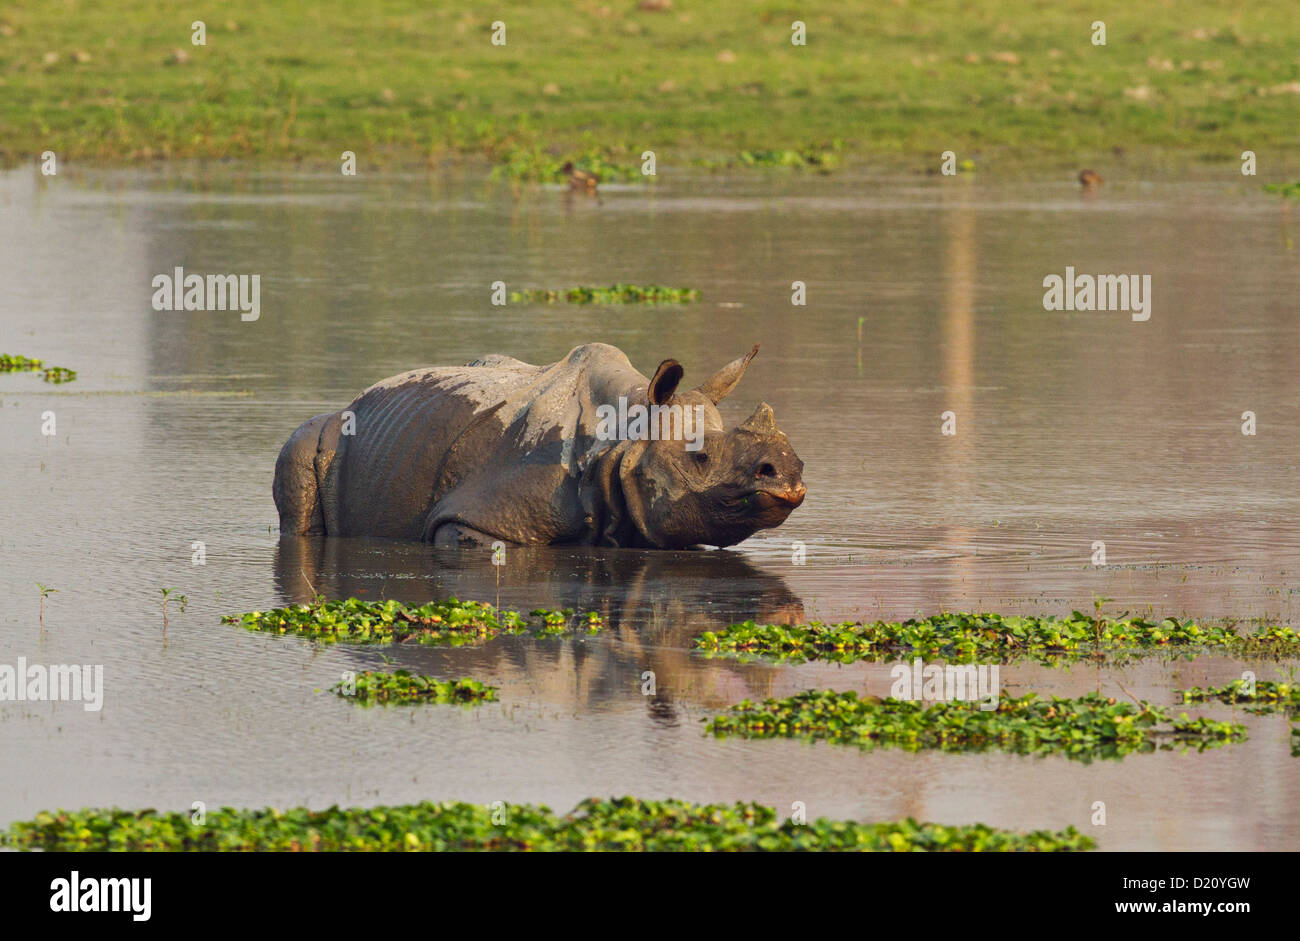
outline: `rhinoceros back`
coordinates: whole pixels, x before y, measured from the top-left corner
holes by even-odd
[[[620,351],[601,343],[576,348],[563,360],[547,366],[535,366],[501,355],[486,356],[467,366],[419,369],[387,379],[366,390],[347,408],[355,417],[355,433],[339,437],[338,450],[320,486],[326,532],[333,535],[431,539],[439,522],[457,520],[517,542],[550,541],[577,524],[576,468],[580,454],[593,447],[587,423],[594,420],[595,405],[645,384]]]
[[[339,449],[320,488],[327,532],[339,535],[374,535],[419,540],[440,479],[448,473],[447,463],[459,440],[522,387],[534,380],[539,368],[519,363],[517,369],[495,363],[491,365],[419,369],[382,381],[361,394],[346,410],[354,413],[355,433],[341,436]]]

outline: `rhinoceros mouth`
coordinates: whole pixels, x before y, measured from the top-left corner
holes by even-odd
[[[774,509],[781,509],[791,511],[801,505],[806,495],[806,488],[801,485],[797,488],[783,491],[758,490],[754,492],[753,499],[756,506],[762,511]]]

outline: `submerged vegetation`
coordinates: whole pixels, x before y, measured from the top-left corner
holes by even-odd
[[[12,354],[0,354],[0,372],[40,371],[44,381],[57,384],[75,380],[77,373],[73,370],[63,367],[45,366],[43,360]]]
[[[369,671],[356,673],[351,682],[341,681],[331,689],[336,694],[362,705],[475,704],[496,700],[498,689],[468,678],[458,680],[444,681],[426,676],[414,675],[403,668],[390,673]]]
[[[604,628],[604,620],[595,612],[579,616],[570,609],[559,611],[538,608],[530,613],[536,624],[515,611],[502,611],[486,604],[455,599],[412,606],[393,600],[374,602],[352,598],[335,602],[317,598],[312,603],[223,617],[223,622],[242,626],[248,630],[300,636],[322,641],[365,644],[412,643],[457,646],[480,643],[497,635],[530,633],[552,635],[577,632],[596,633]]]
[[[657,285],[643,286],[627,284],[616,284],[606,287],[594,287],[580,286],[564,290],[530,289],[511,292],[509,297],[512,302],[543,302],[550,303],[560,301],[582,304],[671,303],[685,303],[699,301],[701,293],[698,289],[666,287]]]
[[[189,812],[95,810],[44,812],[29,821],[16,822],[0,836],[1,844],[24,850],[69,851],[425,851],[466,850],[527,851],[968,851],[1077,851],[1094,849],[1094,841],[1073,829],[1021,833],[982,826],[951,826],[913,821],[866,824],[820,818],[810,823],[780,822],[773,808],[747,803],[697,805],[675,800],[647,801],[626,797],[617,799],[587,799],[565,817],[557,817],[546,806],[423,802],[409,805],[343,809],[241,810],[226,808],[207,814],[203,823],[195,823]]]
[[[1133,704],[1091,693],[1077,699],[1000,696],[996,709],[984,710],[979,702],[940,702],[928,705],[915,701],[858,697],[856,693],[810,690],[785,699],[767,699],[760,706],[746,700],[708,722],[707,730],[718,736],[734,735],[749,738],[790,737],[857,745],[866,749],[881,746],[911,750],[978,751],[994,749],[1023,754],[1061,754],[1080,760],[1121,757],[1131,753],[1173,748],[1177,744],[1204,749],[1245,739],[1245,728],[1239,724],[1185,716],[1171,717],[1164,708],[1145,702]]]
[[[949,613],[897,622],[785,625],[760,625],[751,621],[704,633],[694,640],[697,648],[710,653],[732,655],[752,654],[784,660],[829,660],[846,663],[861,660],[881,660],[919,656],[957,661],[1030,659],[1045,663],[1092,658],[1121,659],[1158,653],[1192,655],[1205,650],[1240,656],[1300,656],[1300,636],[1288,627],[1267,626],[1246,637],[1227,627],[1203,627],[1190,620],[1090,616],[1075,610],[1069,617]]]

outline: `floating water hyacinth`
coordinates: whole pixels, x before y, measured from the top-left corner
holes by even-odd
[[[1222,686],[1203,689],[1196,687],[1186,690],[1179,691],[1180,702],[1187,703],[1219,702],[1232,705],[1244,703],[1247,712],[1261,715],[1282,713],[1293,723],[1291,731],[1291,756],[1300,758],[1300,687],[1291,682],[1256,681],[1251,684],[1239,679]]]
[[[617,161],[611,152],[598,149],[589,149],[571,157],[557,157],[538,147],[508,147],[498,158],[498,162],[492,171],[492,178],[523,182],[559,183],[568,181],[564,168],[571,163],[575,169],[595,176],[601,182],[637,183],[647,179],[638,165],[628,165]]]
[[[769,699],[757,705],[747,700],[732,707],[727,713],[708,721],[707,730],[720,737],[734,735],[749,738],[786,737],[823,740],[869,748],[880,746],[910,750],[981,751],[993,749],[1022,754],[1062,754],[1082,761],[1171,748],[1178,744],[1203,749],[1245,740],[1244,726],[1201,718],[1171,717],[1166,710],[1152,704],[1121,702],[1092,693],[1076,699],[1000,696],[995,710],[982,709],[980,702],[940,702],[928,705],[921,702],[870,697],[859,698],[856,693],[812,690],[784,699]]]
[[[1215,701],[1227,704],[1249,703],[1248,711],[1260,714],[1267,714],[1300,710],[1300,687],[1288,682],[1256,681],[1249,683],[1239,679],[1222,686],[1203,689],[1199,687],[1178,691],[1182,703],[1201,703]]]
[[[415,675],[406,670],[400,669],[391,673],[368,671],[356,673],[351,681],[341,681],[331,689],[336,694],[362,705],[464,704],[469,705],[497,700],[498,689],[468,678],[458,680],[444,681],[426,676]]]
[[[42,360],[11,354],[0,354],[0,372],[40,371],[44,381],[58,384],[74,380],[77,375],[75,371],[64,367],[46,367]]]
[[[708,653],[732,655],[752,654],[784,660],[876,661],[921,656],[959,662],[1030,659],[1045,663],[1094,658],[1118,660],[1155,654],[1192,656],[1203,651],[1223,652],[1242,657],[1300,656],[1300,636],[1289,628],[1271,624],[1246,637],[1227,627],[1203,627],[1191,621],[1168,618],[1158,621],[1140,617],[1104,618],[1073,612],[1069,617],[950,613],[898,622],[785,625],[759,625],[752,620],[695,637],[695,647]]]
[[[511,292],[509,297],[512,302],[544,302],[548,303],[561,302],[584,304],[591,303],[604,304],[647,303],[686,303],[698,301],[702,293],[696,289],[664,287],[655,285],[643,286],[624,284],[617,284],[606,287],[592,287],[580,286],[565,290],[531,289]]]
[[[805,823],[778,821],[775,809],[757,804],[692,804],[675,800],[651,801],[626,798],[586,800],[562,818],[543,805],[481,806],[463,803],[433,803],[313,811],[305,808],[249,810],[225,808],[208,813],[203,823],[196,825],[190,812],[95,810],[43,812],[0,833],[0,844],[24,850],[67,851],[582,851],[961,851],[1081,851],[1095,849],[1095,841],[1073,829],[1020,833],[981,825],[953,826],[907,820],[879,824],[821,819]]]
[[[1271,183],[1262,185],[1265,191],[1279,195],[1285,198],[1300,198],[1300,182],[1288,182],[1284,183]]]
[[[823,172],[829,172],[839,165],[842,142],[836,141],[828,145],[817,145],[794,149],[743,150],[731,158],[698,160],[697,164],[712,170],[721,170],[741,168],[769,168],[813,169]]]
[[[249,630],[301,636],[321,641],[366,644],[413,643],[456,646],[481,643],[500,634],[524,634],[554,635],[577,632],[598,633],[606,624],[596,612],[577,617],[572,610],[536,609],[530,613],[533,622],[516,612],[498,610],[487,604],[450,599],[411,607],[394,600],[371,602],[353,598],[331,602],[319,598],[311,603],[223,617],[223,623],[238,624]]]

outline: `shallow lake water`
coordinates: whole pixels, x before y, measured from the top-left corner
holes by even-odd
[[[0,662],[103,664],[103,710],[67,703],[0,703],[0,825],[50,807],[330,806],[449,799],[545,803],[563,812],[588,795],[806,804],[810,816],[976,822],[1017,829],[1079,827],[1106,849],[1284,849],[1300,842],[1300,758],[1290,757],[1287,721],[1235,712],[1250,740],[1203,753],[1162,752],[1093,763],[995,753],[957,755],[706,737],[701,721],[736,701],[824,686],[888,695],[889,664],[775,666],[704,658],[690,649],[696,633],[739,620],[898,618],[948,609],[1063,614],[1109,596],[1108,610],[1295,624],[1299,591],[1300,263],[1293,245],[1300,223],[1247,179],[1112,181],[1089,198],[1068,177],[1015,182],[856,175],[667,176],[651,188],[606,187],[600,203],[547,188],[514,189],[467,174],[314,175],[214,166],[131,172],[0,172],[0,349],[79,370],[76,382],[54,387],[29,374],[0,375]],[[806,465],[807,500],[786,523],[727,551],[680,553],[513,548],[499,569],[487,555],[379,540],[279,540],[270,488],[277,449],[303,419],[342,407],[370,383],[416,366],[460,363],[493,351],[544,364],[593,339],[618,345],[644,373],[670,355],[685,364],[688,384],[760,342],[761,351],[722,413],[737,422],[766,400]],[[582,639],[501,638],[475,649],[324,647],[220,624],[221,615],[307,599],[313,593],[421,601],[453,595],[524,609],[559,605],[605,612],[611,629]],[[1173,689],[1295,667],[1208,657],[1117,668],[1002,666],[1007,691],[1078,695],[1094,688],[1173,704]],[[381,667],[384,659],[437,677],[470,676],[501,687],[500,702],[478,708],[358,709],[324,691],[345,671]],[[188,272],[261,274],[261,319],[244,323],[237,312],[154,312],[150,279],[180,265]],[[637,282],[700,288],[702,303],[668,307],[491,306],[490,284],[518,288]],[[1044,311],[1042,280],[1066,270],[1152,275],[1152,314]],[[176,587],[188,604],[170,603],[164,638],[160,589]],[[806,282],[807,306],[791,306],[791,282]],[[37,582],[52,586],[41,631]],[[1107,825],[1091,824],[1094,801],[1106,802]],[[641,694],[644,670],[655,671],[656,696]],[[941,434],[943,412],[955,412],[957,435]],[[1256,414],[1257,435],[1242,435],[1244,411]],[[1104,541],[1107,565],[1092,565],[1094,542]],[[192,565],[193,542],[205,543],[206,565]]]

